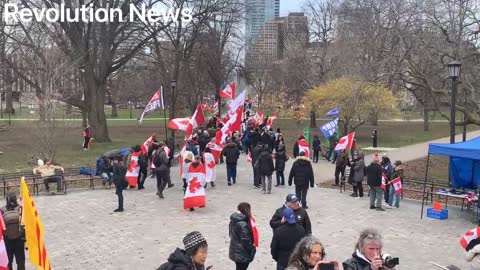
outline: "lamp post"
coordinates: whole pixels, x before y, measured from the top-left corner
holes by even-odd
[[[453,144],[455,143],[455,114],[456,110],[455,106],[456,102],[457,80],[460,76],[461,64],[459,61],[456,60],[448,64],[448,70],[449,76],[452,80],[451,104],[450,121],[450,143]]]
[[[0,92],[0,118],[3,119],[3,92]]]
[[[467,125],[466,122],[467,120],[465,112],[463,115],[464,116],[463,121],[464,119],[463,132],[462,141],[465,142],[466,140]],[[466,91],[464,91],[464,106],[466,109],[467,102],[467,98]]]
[[[173,119],[175,107],[175,96],[176,80],[171,80],[171,108],[170,112],[169,119]],[[175,138],[174,137],[174,130],[172,130],[171,133],[171,137]]]

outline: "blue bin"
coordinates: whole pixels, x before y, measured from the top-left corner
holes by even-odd
[[[443,209],[441,210],[436,210],[432,208],[428,208],[427,211],[427,217],[428,217],[439,220],[443,220],[448,219],[448,210]]]

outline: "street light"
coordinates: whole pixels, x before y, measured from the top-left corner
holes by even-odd
[[[171,80],[171,108],[169,118],[172,119],[173,119],[174,115],[175,105],[175,96],[176,80]],[[175,138],[174,137],[174,130],[172,130],[171,133],[171,137]]]
[[[456,101],[457,79],[459,78],[462,64],[458,61],[456,60],[448,64],[448,70],[449,76],[452,80],[451,106],[451,110],[450,129],[450,143],[453,144],[455,143],[455,114],[456,110],[455,107]]]

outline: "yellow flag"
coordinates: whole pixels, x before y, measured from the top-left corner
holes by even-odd
[[[22,208],[22,223],[25,227],[26,245],[28,249],[30,261],[33,264],[37,266],[37,269],[47,270],[51,270],[50,262],[48,257],[43,238],[44,232],[43,226],[39,216],[33,200],[30,194],[24,178],[22,176],[21,183],[20,194],[21,198]]]

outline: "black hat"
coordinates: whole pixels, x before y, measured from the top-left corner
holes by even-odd
[[[194,231],[189,233],[183,238],[184,248],[185,246],[185,251],[189,256],[193,256],[195,254],[193,254],[196,248],[202,245],[207,245],[207,241],[201,233],[197,231]]]

